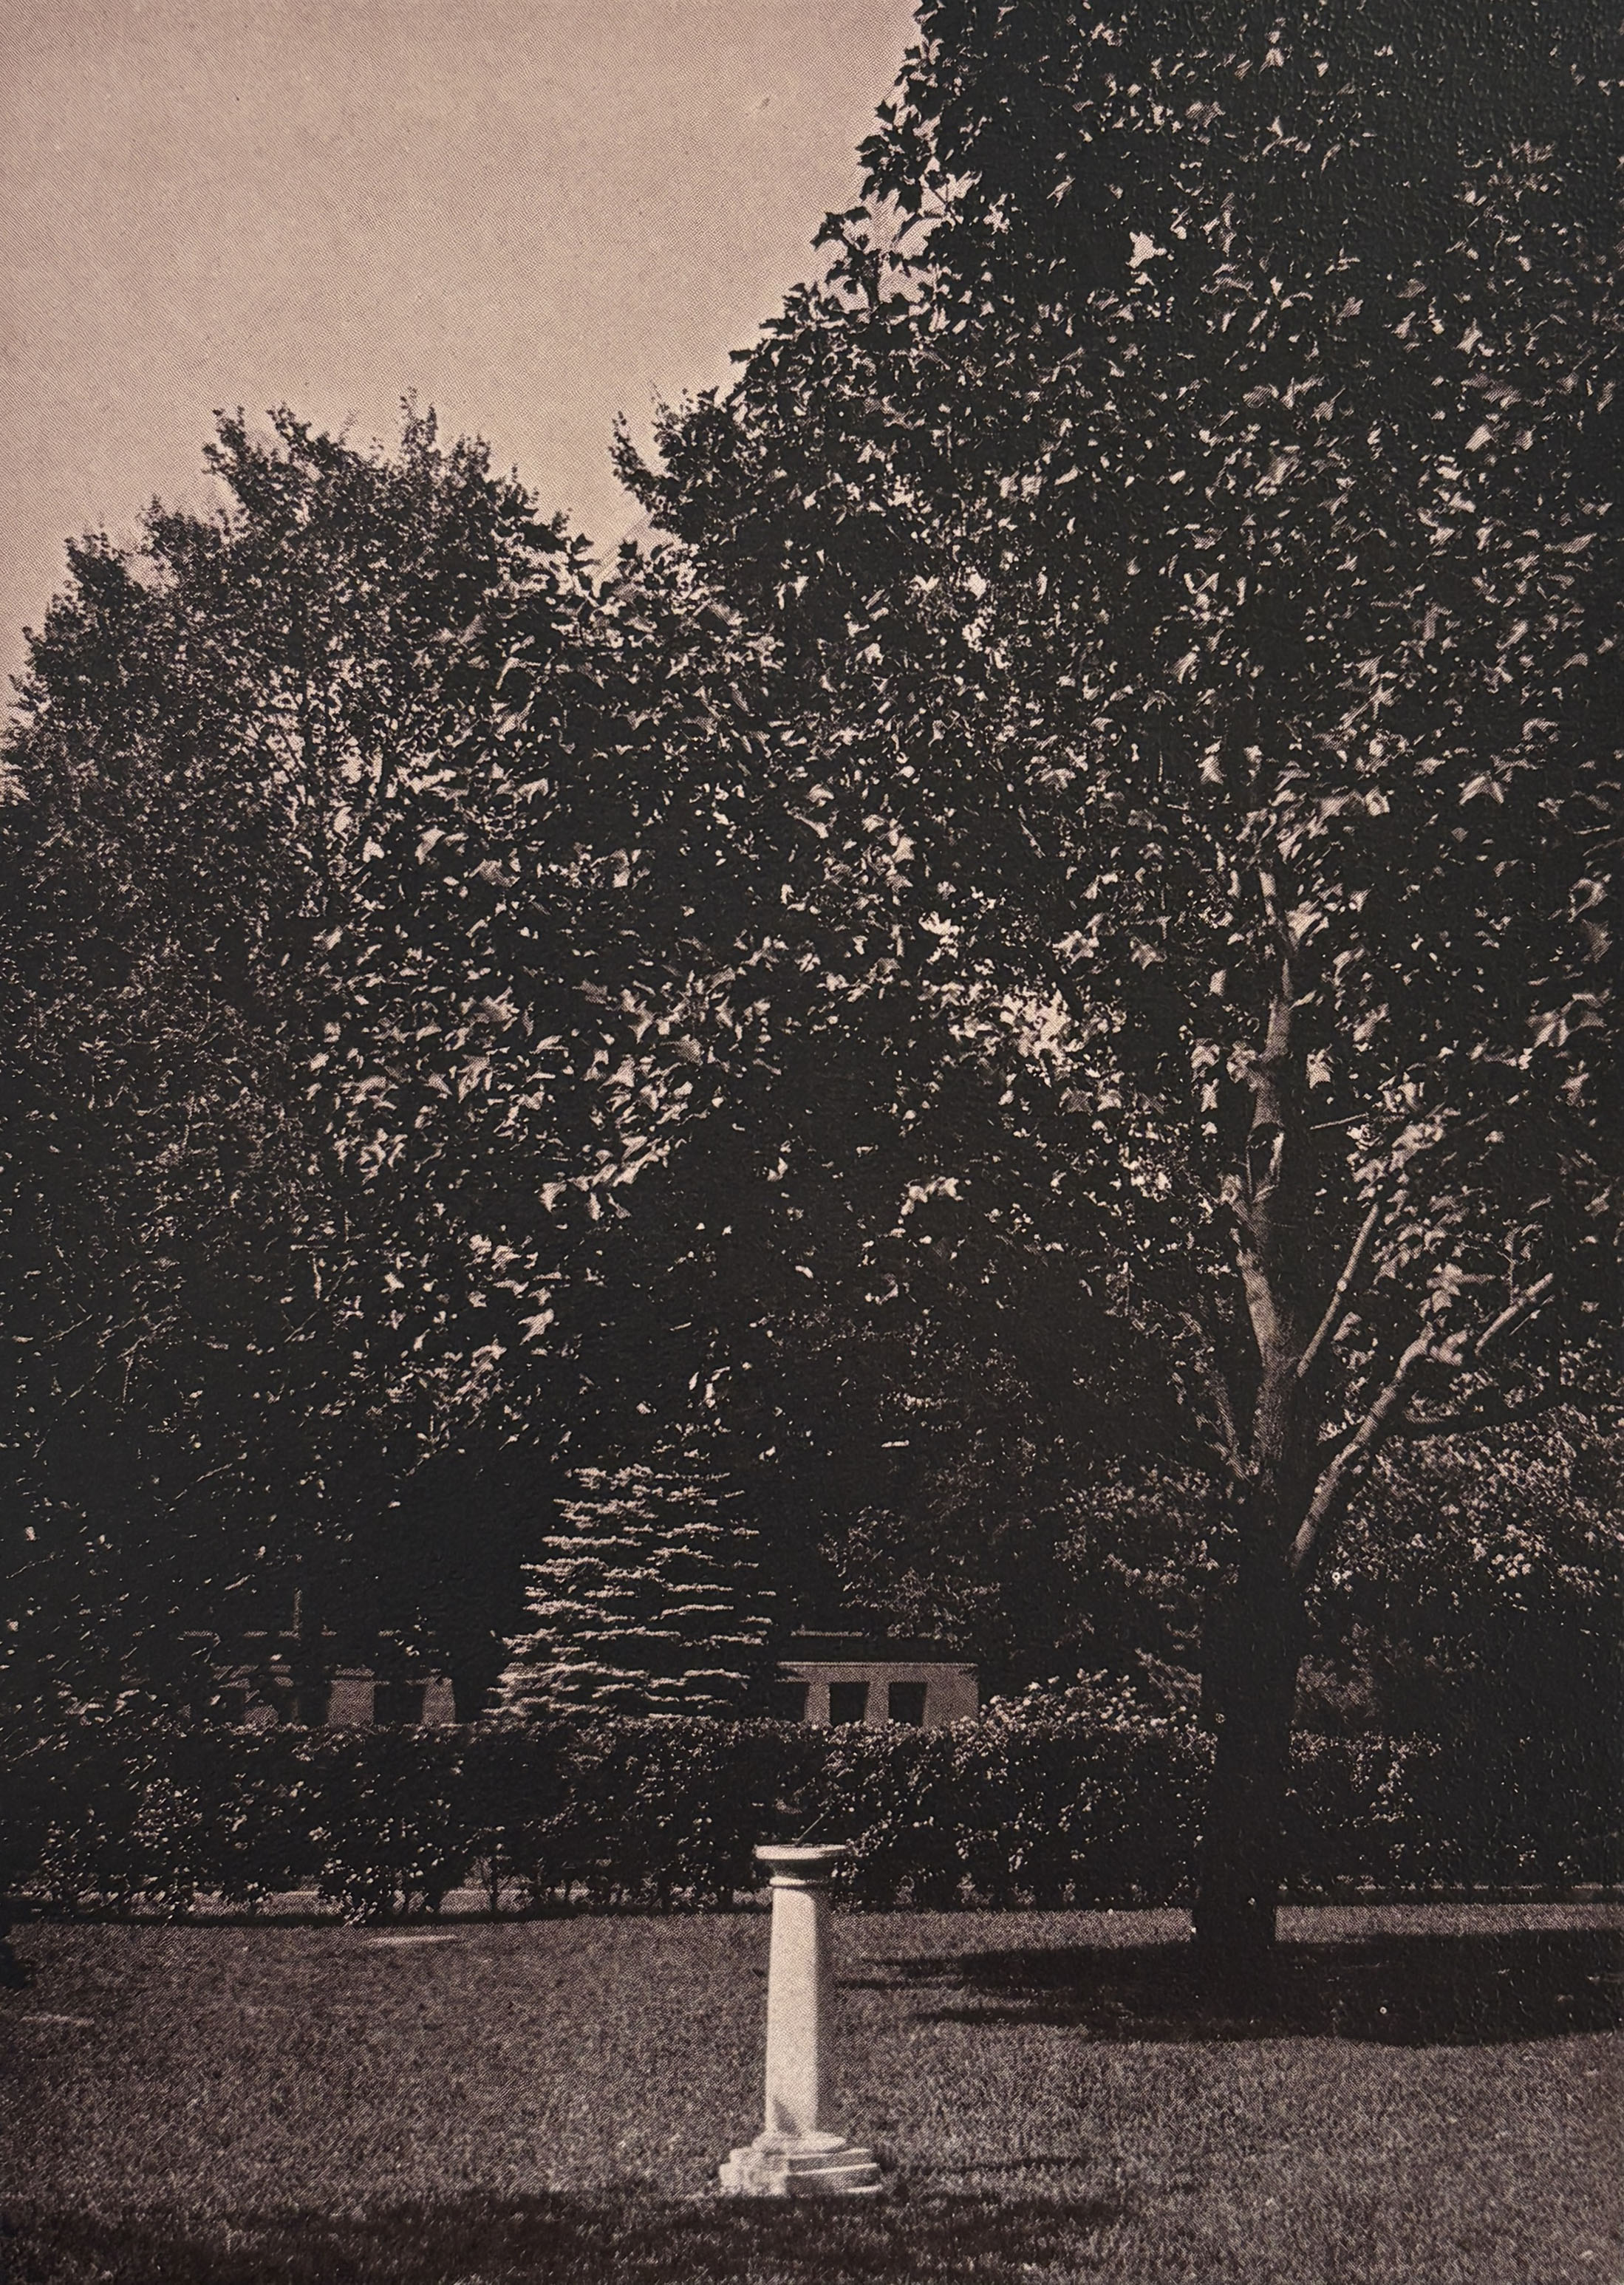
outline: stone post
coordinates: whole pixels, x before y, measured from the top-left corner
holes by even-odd
[[[826,1920],[828,1873],[846,1852],[842,1845],[762,1845],[754,1853],[771,1873],[772,1912],[768,1975],[765,2125],[754,2142],[734,2151],[719,2171],[722,2192],[748,2195],[872,2195],[883,2186],[871,2152],[822,2127],[821,2110],[828,2077],[829,1978]]]

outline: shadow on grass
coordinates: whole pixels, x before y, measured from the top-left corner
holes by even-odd
[[[1187,2042],[1301,2036],[1406,2046],[1478,2046],[1611,2030],[1620,2024],[1624,1939],[1613,1929],[1585,1928],[1488,1934],[1386,1936],[1333,1943],[1283,1944],[1258,1985],[1243,1995],[1215,1995],[1203,1989],[1192,1944],[1011,1949],[883,1960],[881,1976],[845,1981],[942,1998],[919,2010],[922,2020],[981,2025],[1064,2024],[1104,2040]]]
[[[113,2223],[66,2215],[20,2231],[11,2243],[7,2285],[922,2285],[973,2275],[980,2285],[1018,2285],[1038,2266],[1086,2256],[1091,2238],[1122,2218],[1119,2205],[1102,2201],[939,2195],[819,2203],[814,2227],[806,2204],[667,2199],[629,2193],[514,2200],[485,2196],[384,2211],[344,2222],[314,2215],[229,2216],[208,2222],[148,2218]]]

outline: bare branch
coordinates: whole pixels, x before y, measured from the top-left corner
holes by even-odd
[[[1351,1494],[1357,1472],[1392,1433],[1396,1415],[1407,1400],[1409,1381],[1423,1366],[1433,1360],[1432,1336],[1423,1332],[1406,1348],[1393,1374],[1322,1479],[1292,1543],[1289,1563],[1294,1574],[1300,1575],[1311,1562],[1322,1531]]]
[[[1370,1240],[1381,1220],[1383,1209],[1379,1201],[1369,1208],[1358,1233],[1324,1314],[1297,1365],[1298,1379],[1306,1379],[1337,1329],[1341,1318],[1343,1303],[1359,1271]]]
[[[1500,1312],[1472,1346],[1473,1358],[1480,1358],[1494,1341],[1503,1333],[1512,1329],[1540,1308],[1556,1289],[1555,1273],[1547,1273]]]
[[[228,1473],[241,1462],[243,1456],[239,1450],[230,1458],[208,1469],[169,1500],[164,1504],[164,1512],[172,1512],[209,1480]]]
[[[1468,1362],[1477,1362],[1495,1341],[1534,1315],[1556,1290],[1555,1273],[1547,1273],[1505,1308],[1475,1338],[1463,1330],[1441,1339],[1424,1331],[1406,1349],[1394,1373],[1322,1477],[1293,1542],[1290,1559],[1292,1574],[1300,1576],[1312,1563],[1321,1535],[1351,1497],[1356,1474],[1390,1437],[1408,1426],[1402,1415],[1413,1378],[1425,1365],[1457,1370]],[[1423,1423],[1409,1433],[1444,1433]]]

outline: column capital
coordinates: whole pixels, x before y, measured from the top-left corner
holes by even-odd
[[[801,1844],[759,1844],[753,1852],[757,1861],[768,1870],[772,1887],[805,1888],[824,1886],[836,1866],[850,1853],[846,1843]]]

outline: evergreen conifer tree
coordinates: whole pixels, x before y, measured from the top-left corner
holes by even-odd
[[[577,1496],[560,1503],[561,1529],[544,1540],[541,1558],[524,1568],[528,1627],[510,1640],[498,1701],[503,1708],[531,1715],[592,1710],[638,1716],[656,1713],[727,1716],[744,1710],[765,1674],[773,1597],[760,1579],[755,1532],[732,1513],[737,1497],[719,1480],[693,1473],[668,1455],[655,1464],[578,1470]]]

